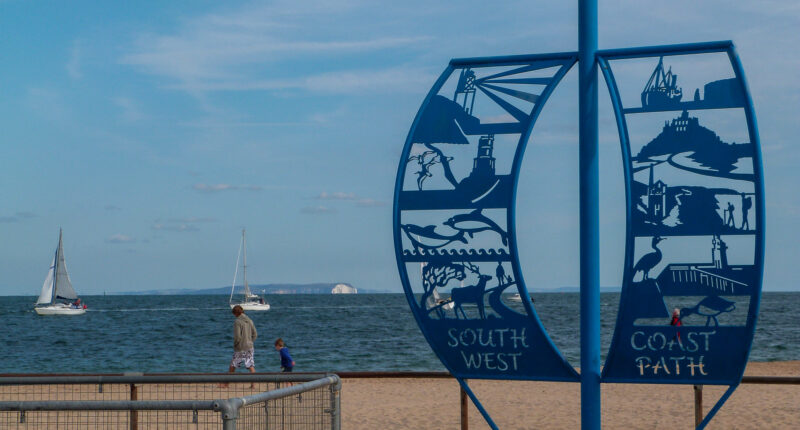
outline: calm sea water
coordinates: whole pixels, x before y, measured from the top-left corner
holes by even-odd
[[[90,310],[83,317],[40,317],[31,310],[35,297],[0,297],[0,349],[0,373],[115,372],[131,371],[152,372],[226,372],[232,349],[232,316],[225,296],[84,296]],[[287,343],[297,364],[297,371],[434,371],[445,370],[426,343],[410,313],[405,297],[400,294],[360,294],[356,295],[276,295],[267,297],[273,308],[266,312],[248,312],[260,333],[256,343],[256,367],[258,371],[279,371],[279,357],[271,344],[281,336]],[[800,293],[764,293],[757,331],[750,359],[754,361],[800,360]],[[537,312],[556,343],[573,365],[579,366],[578,293],[535,294]],[[619,294],[601,294],[603,345],[607,350],[615,321]]]

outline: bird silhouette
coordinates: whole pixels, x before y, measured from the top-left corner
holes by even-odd
[[[680,311],[680,319],[693,314],[707,317],[706,326],[710,326],[712,319],[715,327],[719,325],[716,317],[721,314],[727,312],[732,312],[735,308],[735,303],[718,296],[708,296],[703,299],[695,306],[687,308],[682,308]]]
[[[643,255],[633,267],[633,275],[640,271],[643,272],[643,280],[649,279],[649,271],[657,265],[662,259],[662,252],[657,246],[660,241],[665,240],[665,238],[658,236],[654,236],[651,241],[651,245],[654,251]]]

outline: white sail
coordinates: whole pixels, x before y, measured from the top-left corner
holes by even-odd
[[[53,260],[50,266],[45,280],[43,284],[41,292],[36,304],[49,304],[53,296],[53,290],[55,266],[55,254]]]
[[[65,303],[65,301],[71,301],[77,299],[78,297],[71,283],[67,269],[63,249],[62,236],[62,232],[59,230],[59,240],[57,248],[39,297],[34,308],[35,312],[39,315],[83,315],[86,311],[86,306],[77,304]]]
[[[53,295],[53,299],[74,300],[78,297],[72,286],[67,270],[62,243],[61,233],[60,231],[59,240],[55,273],[55,292]]]

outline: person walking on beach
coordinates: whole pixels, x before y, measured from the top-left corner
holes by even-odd
[[[275,349],[279,351],[281,362],[281,372],[292,372],[295,365],[295,363],[291,356],[287,347],[286,347],[282,338],[278,338],[275,342]]]
[[[229,370],[230,373],[234,373],[238,367],[243,366],[248,369],[250,373],[255,373],[254,360],[254,342],[257,337],[257,331],[252,321],[245,313],[241,306],[237,305],[233,307],[232,312],[236,319],[234,323],[234,351]],[[250,388],[254,388],[253,383]]]

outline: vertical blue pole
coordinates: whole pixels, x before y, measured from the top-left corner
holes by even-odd
[[[600,314],[599,291],[599,241],[598,130],[598,79],[596,58],[597,44],[597,0],[579,0],[579,163],[580,213],[580,324],[581,346],[581,421],[583,430],[599,430],[601,425],[600,406]]]

